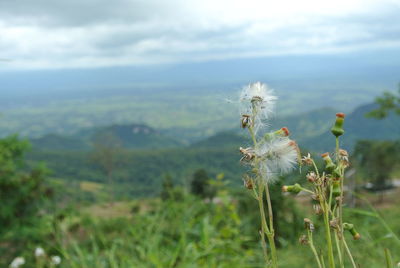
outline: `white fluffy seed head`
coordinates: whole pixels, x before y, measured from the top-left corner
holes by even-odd
[[[17,257],[11,262],[10,267],[11,268],[18,268],[23,265],[25,264],[25,259],[22,257]]]
[[[41,257],[45,255],[45,252],[43,248],[39,247],[36,248],[34,253],[35,257]]]
[[[298,155],[297,146],[295,142],[290,139],[286,137],[281,137],[272,140],[268,142],[261,143],[255,150],[256,155],[261,159],[259,172],[264,179],[268,182],[270,182],[276,179],[278,175],[288,173],[293,170],[298,161]]]
[[[61,257],[57,256],[52,256],[51,259],[52,264],[55,265],[59,265],[61,262]]]
[[[254,125],[254,129],[256,132],[260,129],[265,125],[265,121],[270,118],[273,113],[273,111],[277,97],[273,94],[273,90],[268,87],[267,85],[260,82],[255,82],[257,83],[252,83],[244,87],[240,93],[240,111],[241,115],[253,115]]]

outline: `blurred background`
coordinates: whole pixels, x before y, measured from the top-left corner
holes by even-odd
[[[241,129],[238,102],[240,89],[251,82],[261,81],[268,84],[279,98],[274,118],[269,122],[271,130],[287,126],[304,154],[310,153],[317,159],[321,153],[334,151],[335,141],[329,130],[338,111],[346,113],[345,132],[340,146],[349,151],[352,164],[347,175],[348,195],[346,212],[363,235],[363,241],[351,243],[357,260],[364,267],[384,267],[384,248],[390,248],[394,260],[400,261],[399,219],[400,169],[400,0],[274,1],[250,0],[246,1],[136,0],[96,1],[0,0],[0,226],[0,266],[5,267],[17,256],[25,257],[25,267],[44,267],[53,255],[61,256],[61,267],[264,267],[258,233],[259,225],[256,202],[243,186],[242,175],[248,170],[239,163],[238,147],[250,145],[246,131]],[[284,183],[305,182],[305,170],[297,170],[273,186],[278,241],[283,267],[315,267],[307,248],[298,246],[304,217],[314,217],[310,203],[302,197],[283,196],[279,189]],[[41,246],[46,252],[42,259],[35,257],[34,249]]]

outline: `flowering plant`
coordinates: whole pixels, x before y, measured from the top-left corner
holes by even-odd
[[[291,171],[298,165],[308,165],[313,169],[305,176],[311,184],[313,189],[307,189],[299,184],[283,186],[282,191],[297,194],[302,191],[308,193],[313,201],[316,214],[323,216],[327,249],[328,264],[330,268],[335,268],[335,259],[332,240],[332,232],[335,239],[340,267],[344,267],[344,250],[349,257],[353,267],[357,267],[345,240],[344,230],[348,230],[355,240],[359,239],[360,235],[355,229],[353,224],[344,222],[342,214],[343,206],[344,173],[349,164],[348,153],[339,147],[339,137],[344,134],[343,125],[345,115],[339,112],[336,116],[336,120],[331,130],[332,134],[336,137],[336,147],[334,160],[326,153],[322,155],[326,167],[321,173],[310,154],[302,157],[297,143],[289,138],[289,130],[285,127],[272,132],[262,131],[268,126],[267,122],[270,118],[277,98],[267,85],[257,82],[244,87],[240,95],[241,113],[241,127],[248,129],[253,145],[249,147],[239,149],[242,154],[241,162],[250,167],[250,172],[244,176],[245,186],[253,192],[254,197],[258,200],[261,222],[261,229],[260,234],[264,257],[268,267],[278,267],[278,261],[275,242],[275,233],[273,223],[273,216],[271,199],[269,189],[269,184],[274,182],[281,175]],[[314,245],[312,235],[315,227],[311,219],[305,218],[304,221],[307,234],[300,238],[300,243],[309,245],[315,257],[319,268],[324,267],[324,257],[318,254]],[[267,219],[264,204],[264,195],[267,203],[268,218]],[[266,238],[270,246],[268,251]]]

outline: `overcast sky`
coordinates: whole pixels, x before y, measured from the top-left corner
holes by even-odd
[[[0,70],[15,69],[71,68],[152,64],[216,60],[221,59],[293,54],[326,53],[339,53],[351,51],[380,50],[400,48],[400,0],[303,0],[245,0],[239,1],[231,0],[76,0],[0,0]]]

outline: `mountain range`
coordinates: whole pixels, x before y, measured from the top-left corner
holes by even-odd
[[[217,133],[206,138],[188,145],[177,136],[171,136],[163,131],[159,131],[144,124],[129,124],[125,125],[114,125],[103,127],[89,128],[82,130],[75,134],[70,136],[65,136],[57,134],[49,134],[38,138],[30,139],[35,150],[54,151],[60,150],[71,151],[85,151],[90,150],[97,137],[103,135],[111,135],[116,139],[121,147],[128,149],[163,149],[184,147],[188,146],[192,148],[218,148],[244,145],[249,142],[246,136],[246,131],[239,128],[231,129]],[[335,119],[335,110],[331,108],[323,108],[308,112],[277,118],[271,121],[270,129],[278,129],[284,126],[289,128],[293,139],[297,140],[301,147],[307,148],[309,150],[318,151],[331,150],[334,145],[334,140],[329,130]],[[372,119],[365,116],[366,113],[377,107],[375,103],[360,106],[346,116],[345,123],[345,127],[346,133],[341,138],[342,145],[351,151],[357,140],[364,139],[396,139],[400,137],[400,117],[392,115],[382,120]]]

